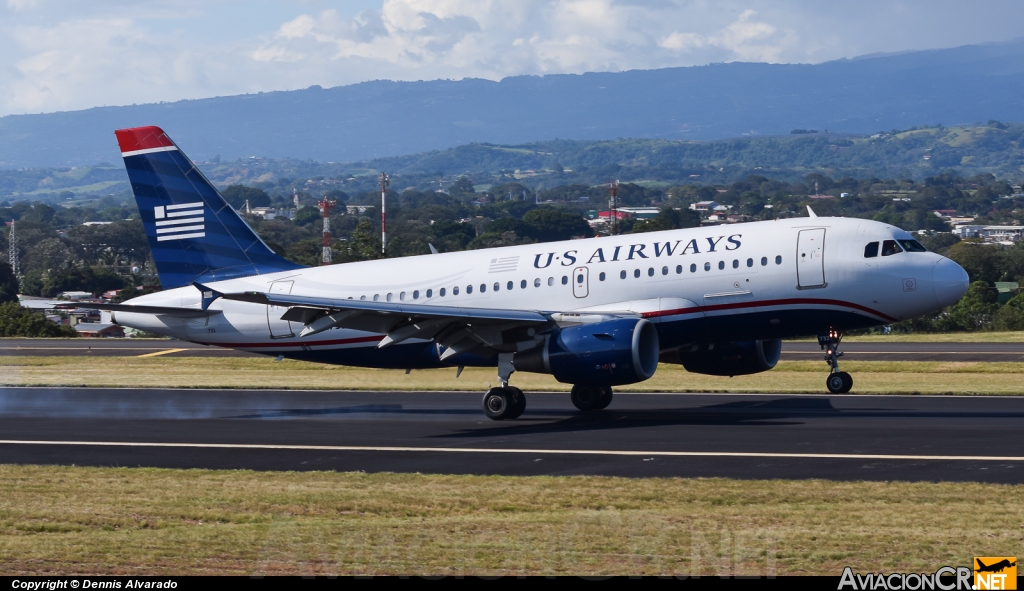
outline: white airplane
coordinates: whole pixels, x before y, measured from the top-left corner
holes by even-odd
[[[494,420],[517,418],[525,409],[526,397],[508,382],[515,371],[545,373],[572,385],[571,401],[579,410],[603,410],[612,400],[612,387],[650,379],[661,362],[682,364],[689,372],[727,376],[751,374],[773,369],[780,356],[782,339],[816,334],[831,368],[825,385],[831,393],[849,392],[852,376],[839,370],[839,346],[844,331],[882,325],[937,311],[957,301],[968,288],[968,274],[953,261],[925,250],[908,232],[886,224],[860,219],[814,217],[787,219],[429,255],[306,268],[279,257],[253,231],[160,128],[140,127],[116,132],[164,291],[105,306],[118,324],[195,342],[314,362],[378,368],[414,369],[496,365],[500,385],[484,394],[483,411]]]

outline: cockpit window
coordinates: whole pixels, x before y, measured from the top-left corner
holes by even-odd
[[[878,256],[879,242],[878,241],[869,243],[865,246],[864,253],[864,258],[872,258]]]
[[[903,248],[906,252],[927,252],[927,249],[921,244],[917,241],[912,239],[901,239],[897,241]]]
[[[888,256],[903,252],[903,251],[900,247],[895,240],[885,240],[882,244],[882,256]]]

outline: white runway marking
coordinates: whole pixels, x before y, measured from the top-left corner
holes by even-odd
[[[1017,462],[1024,461],[1024,457],[1002,456],[951,456],[927,455],[799,453],[745,452],[649,451],[605,450],[478,448],[367,446],[335,446],[301,445],[189,443],[72,441],[26,440],[0,440],[0,445],[57,445],[99,447],[195,448],[210,449],[335,451],[380,452],[486,453],[510,454],[585,455],[610,456],[678,457],[727,457],[752,458],[825,459],[892,460],[909,461],[1004,461]]]

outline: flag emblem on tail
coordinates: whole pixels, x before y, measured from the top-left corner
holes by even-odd
[[[154,215],[156,227],[157,241],[163,241],[205,237],[204,211],[202,202],[159,206],[154,208]]]

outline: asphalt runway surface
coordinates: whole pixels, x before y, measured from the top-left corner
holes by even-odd
[[[1024,398],[999,397],[754,395],[750,394],[618,394],[605,412],[576,412],[565,393],[529,393],[526,413],[518,420],[497,422],[485,419],[480,408],[481,393],[45,388],[0,388],[0,463],[273,470],[316,470],[528,475],[610,475],[632,477],[708,477],[861,480],[1024,482]]]
[[[0,356],[152,356],[185,357],[252,357],[258,354],[174,340],[126,339],[0,339]],[[946,361],[997,362],[1004,361],[1024,362],[1024,343],[896,343],[852,343],[843,343],[841,350],[846,361]],[[824,354],[815,341],[784,342],[782,360],[823,360]]]

